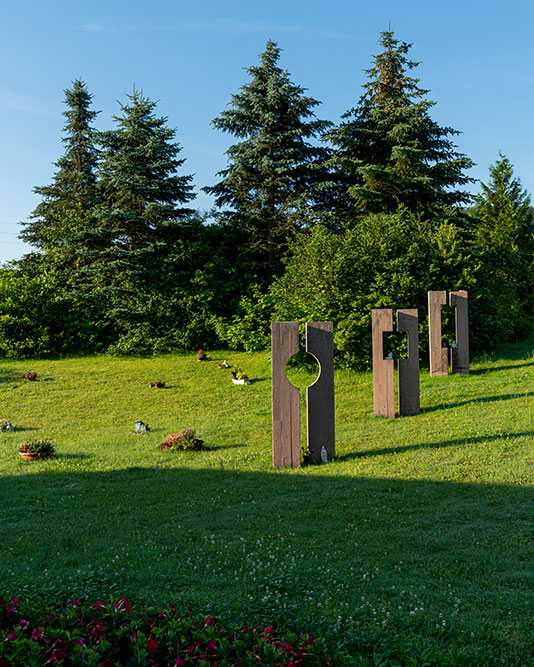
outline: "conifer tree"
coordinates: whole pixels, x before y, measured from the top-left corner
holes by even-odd
[[[232,95],[231,107],[223,111],[213,122],[214,127],[237,137],[240,141],[227,150],[228,166],[218,174],[223,179],[214,186],[203,188],[209,193],[214,195],[219,208],[230,207],[225,213],[228,224],[244,232],[248,251],[264,269],[266,275],[277,271],[281,257],[286,253],[288,239],[303,223],[297,212],[314,205],[314,185],[321,179],[322,165],[327,155],[326,149],[312,143],[330,123],[316,118],[313,110],[320,102],[304,94],[305,90],[290,81],[288,72],[281,69],[278,65],[281,50],[274,41],[268,41],[265,50],[260,56],[260,63],[247,69],[252,80],[241,88],[239,93]]]
[[[101,135],[103,158],[99,172],[99,192],[100,202],[95,212],[95,224],[88,239],[84,268],[79,277],[79,285],[86,294],[90,292],[93,298],[105,297],[103,304],[105,318],[112,323],[115,331],[126,331],[134,321],[141,320],[151,287],[151,273],[157,270],[157,254],[166,250],[191,212],[183,206],[194,198],[191,184],[192,176],[176,174],[185,160],[178,157],[181,147],[174,140],[176,131],[167,126],[167,118],[155,115],[156,103],[144,96],[142,92],[134,89],[128,103],[121,106],[122,115],[113,117],[118,127]]]
[[[481,182],[482,192],[476,198],[471,213],[479,219],[478,234],[483,245],[490,247],[496,245],[506,245],[516,251],[528,251],[532,249],[533,220],[530,195],[522,188],[521,181],[513,176],[513,167],[507,157],[500,154],[495,164],[490,166],[490,178],[487,184]]]
[[[83,227],[89,214],[96,203],[96,171],[99,157],[99,153],[95,140],[95,131],[92,124],[99,112],[91,109],[92,96],[88,91],[86,83],[80,79],[73,81],[72,88],[64,90],[67,109],[63,114],[67,120],[64,126],[65,135],[62,140],[65,146],[65,154],[55,163],[57,170],[50,185],[34,187],[34,192],[43,198],[31,215],[31,220],[22,224],[24,228],[20,235],[21,239],[39,248],[48,248],[66,244],[71,234]]]
[[[471,160],[457,151],[450,137],[459,133],[450,127],[443,128],[431,119],[428,112],[435,103],[424,98],[428,91],[418,87],[419,80],[408,75],[419,63],[410,60],[407,55],[412,45],[396,39],[391,30],[381,33],[379,43],[384,50],[374,57],[374,65],[367,71],[368,79],[358,105],[344,114],[342,123],[331,131],[327,138],[335,145],[335,156],[330,163],[336,170],[339,189],[338,198],[339,204],[349,216],[371,213],[395,212],[401,204],[410,211],[433,215],[468,202],[471,196],[457,188],[474,180],[463,173],[474,164]]]

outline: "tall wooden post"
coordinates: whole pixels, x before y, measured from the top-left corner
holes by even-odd
[[[468,293],[464,290],[450,292],[449,299],[450,306],[455,306],[455,316],[456,346],[451,349],[451,367],[452,373],[456,373],[469,374],[469,336],[468,313]]]
[[[445,291],[428,291],[428,298],[429,328],[429,344],[430,376],[444,376],[448,375],[448,348],[442,346],[441,306],[447,304],[447,295]]]
[[[290,383],[286,374],[286,368],[288,360],[299,351],[299,326],[297,322],[271,322],[272,342],[271,356],[272,360],[272,409],[273,467],[278,468],[300,466],[300,400],[299,389]]]
[[[420,387],[419,364],[418,309],[401,309],[397,311],[397,331],[406,331],[408,334],[408,358],[397,360],[398,376],[399,414],[401,416],[418,414],[420,411]]]
[[[307,403],[307,443],[313,460],[319,463],[321,462],[321,450],[324,445],[329,461],[335,458],[335,410],[334,389],[333,322],[307,322],[306,327],[306,351],[315,357],[319,364],[320,373],[316,381],[306,389]]]
[[[392,309],[372,309],[372,318],[373,382],[374,415],[391,418],[395,417],[394,371],[394,363],[393,359],[384,359],[384,355],[383,336],[384,332],[393,331],[393,324]]]

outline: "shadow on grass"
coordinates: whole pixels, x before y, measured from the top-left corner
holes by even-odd
[[[533,631],[526,608],[531,604],[534,576],[531,566],[533,487],[382,478],[374,479],[337,474],[335,465],[297,471],[248,472],[185,468],[134,468],[119,471],[77,472],[52,468],[4,477],[0,489],[0,508],[9,521],[0,522],[0,570],[10,573],[8,594],[34,592],[67,597],[83,594],[94,600],[108,594],[164,604],[171,600],[184,607],[210,604],[210,614],[222,613],[252,622],[261,615],[272,620],[277,607],[267,593],[274,585],[288,609],[278,610],[285,623],[300,623],[303,628],[324,617],[326,623],[345,609],[358,609],[364,597],[372,601],[372,608],[397,609],[404,591],[413,590],[420,598],[429,620],[452,611],[451,595],[462,602],[460,627],[475,628],[483,617],[488,648],[497,642],[499,656],[515,657],[505,664],[530,664]],[[419,624],[413,632],[432,635],[431,625]],[[386,630],[402,634],[406,618]],[[27,568],[29,556],[43,569]],[[506,632],[501,632],[503,616],[507,619]],[[467,633],[456,641],[469,641]]]
[[[527,431],[527,432],[495,434],[478,436],[467,438],[462,438],[432,443],[420,443],[411,445],[376,449],[354,452],[340,456],[336,456],[336,460],[342,461],[387,455],[395,453],[399,454],[422,449],[438,449],[455,446],[474,445],[485,442],[493,442],[505,439],[507,440],[517,438],[534,436],[534,431]]]
[[[534,367],[534,359],[532,362],[528,362],[519,364],[514,364],[506,365],[495,367],[490,367],[478,369],[470,370],[469,374],[474,375],[482,375],[494,372],[495,371],[500,371],[513,370],[523,368],[529,368]]]
[[[53,457],[57,459],[68,460],[83,460],[95,458],[94,454],[76,453],[58,453],[56,452]]]
[[[440,410],[445,410],[472,404],[488,403],[521,398],[525,398],[534,396],[534,392],[527,392],[520,394],[506,394],[491,396],[480,397],[449,403],[440,404],[433,406],[421,408],[421,413],[433,412]]]
[[[211,451],[224,450],[238,448],[247,447],[247,445],[242,443],[234,443],[236,444],[232,444],[220,446],[207,446],[207,449]]]

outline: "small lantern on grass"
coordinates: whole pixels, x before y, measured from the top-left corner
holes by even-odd
[[[139,420],[134,423],[135,433],[137,435],[150,431],[149,426],[143,422]]]

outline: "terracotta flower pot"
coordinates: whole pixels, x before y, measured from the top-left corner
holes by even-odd
[[[32,460],[45,459],[51,457],[53,452],[25,452],[19,451],[19,455],[25,460]]]

